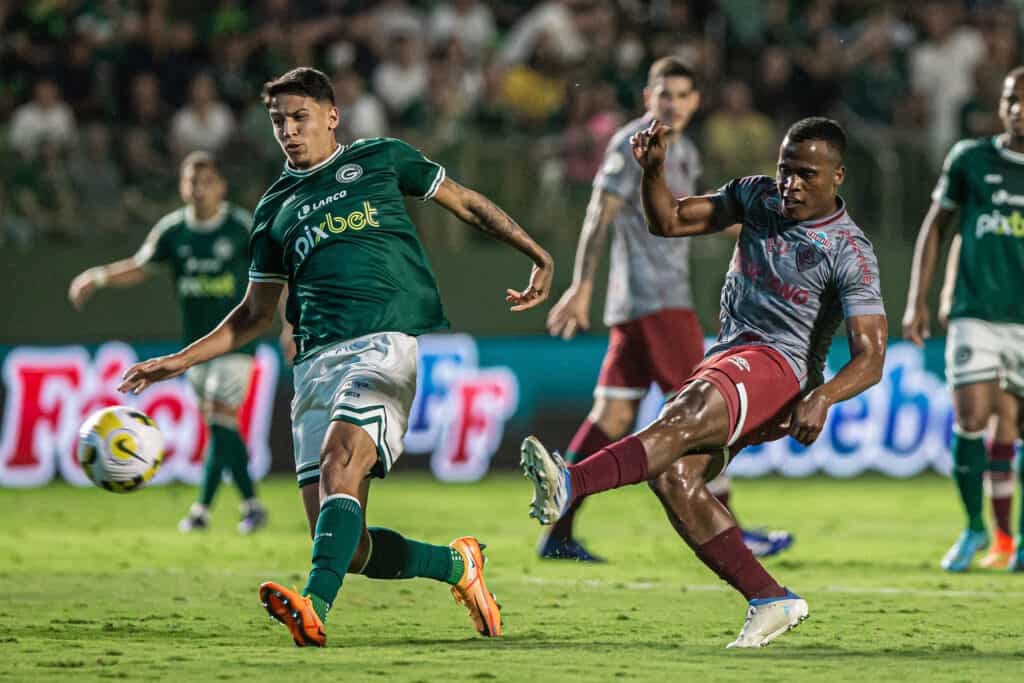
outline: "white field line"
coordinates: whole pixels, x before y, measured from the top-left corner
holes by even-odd
[[[1016,591],[986,591],[964,590],[924,589],[889,587],[863,587],[831,585],[820,588],[804,588],[805,592],[821,592],[847,594],[886,595],[903,596],[997,598],[1001,599],[1014,598],[1024,598],[1024,592]],[[535,585],[595,588],[613,588],[639,591],[658,590],[712,591],[730,591],[729,587],[723,584],[676,584],[668,582],[633,582],[587,579],[553,579],[524,576],[523,582]]]

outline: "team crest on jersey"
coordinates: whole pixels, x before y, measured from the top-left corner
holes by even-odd
[[[364,171],[362,167],[357,164],[346,164],[338,169],[335,176],[338,183],[350,183],[356,181],[363,175]]]
[[[214,256],[222,261],[228,261],[234,256],[234,248],[230,240],[222,237],[217,239],[214,243],[212,249]]]
[[[799,245],[796,251],[796,260],[798,271],[803,272],[815,268],[823,261],[825,256],[824,252],[814,246],[805,243]]]

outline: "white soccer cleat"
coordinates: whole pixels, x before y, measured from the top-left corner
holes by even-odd
[[[763,647],[787,631],[796,627],[809,616],[807,601],[787,590],[785,597],[756,599],[750,601],[745,622],[737,639],[728,645],[727,648],[744,648]]]
[[[536,518],[542,524],[552,524],[562,515],[568,506],[570,498],[570,487],[567,466],[557,452],[549,452],[535,436],[530,436],[523,440],[521,448],[521,464],[525,476],[530,479],[534,487],[534,494],[530,508],[530,516]]]

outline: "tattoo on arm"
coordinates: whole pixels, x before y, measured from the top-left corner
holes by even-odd
[[[592,281],[607,242],[610,225],[617,215],[622,205],[622,198],[602,192],[592,198],[588,205],[576,254],[574,277],[575,282]]]

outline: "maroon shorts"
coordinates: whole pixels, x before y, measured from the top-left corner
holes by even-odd
[[[652,382],[656,382],[664,394],[678,388],[691,374],[703,356],[703,335],[696,314],[691,309],[666,309],[611,327],[608,348],[601,369],[594,396],[611,398],[640,399],[647,393]]]
[[[707,358],[701,363],[687,382],[703,380],[715,386],[726,402],[729,414],[728,454],[734,455],[745,446],[776,440],[786,435],[788,431],[781,426],[788,420],[794,401],[800,397],[800,385],[789,364],[779,352],[765,345],[744,345],[737,346]]]

